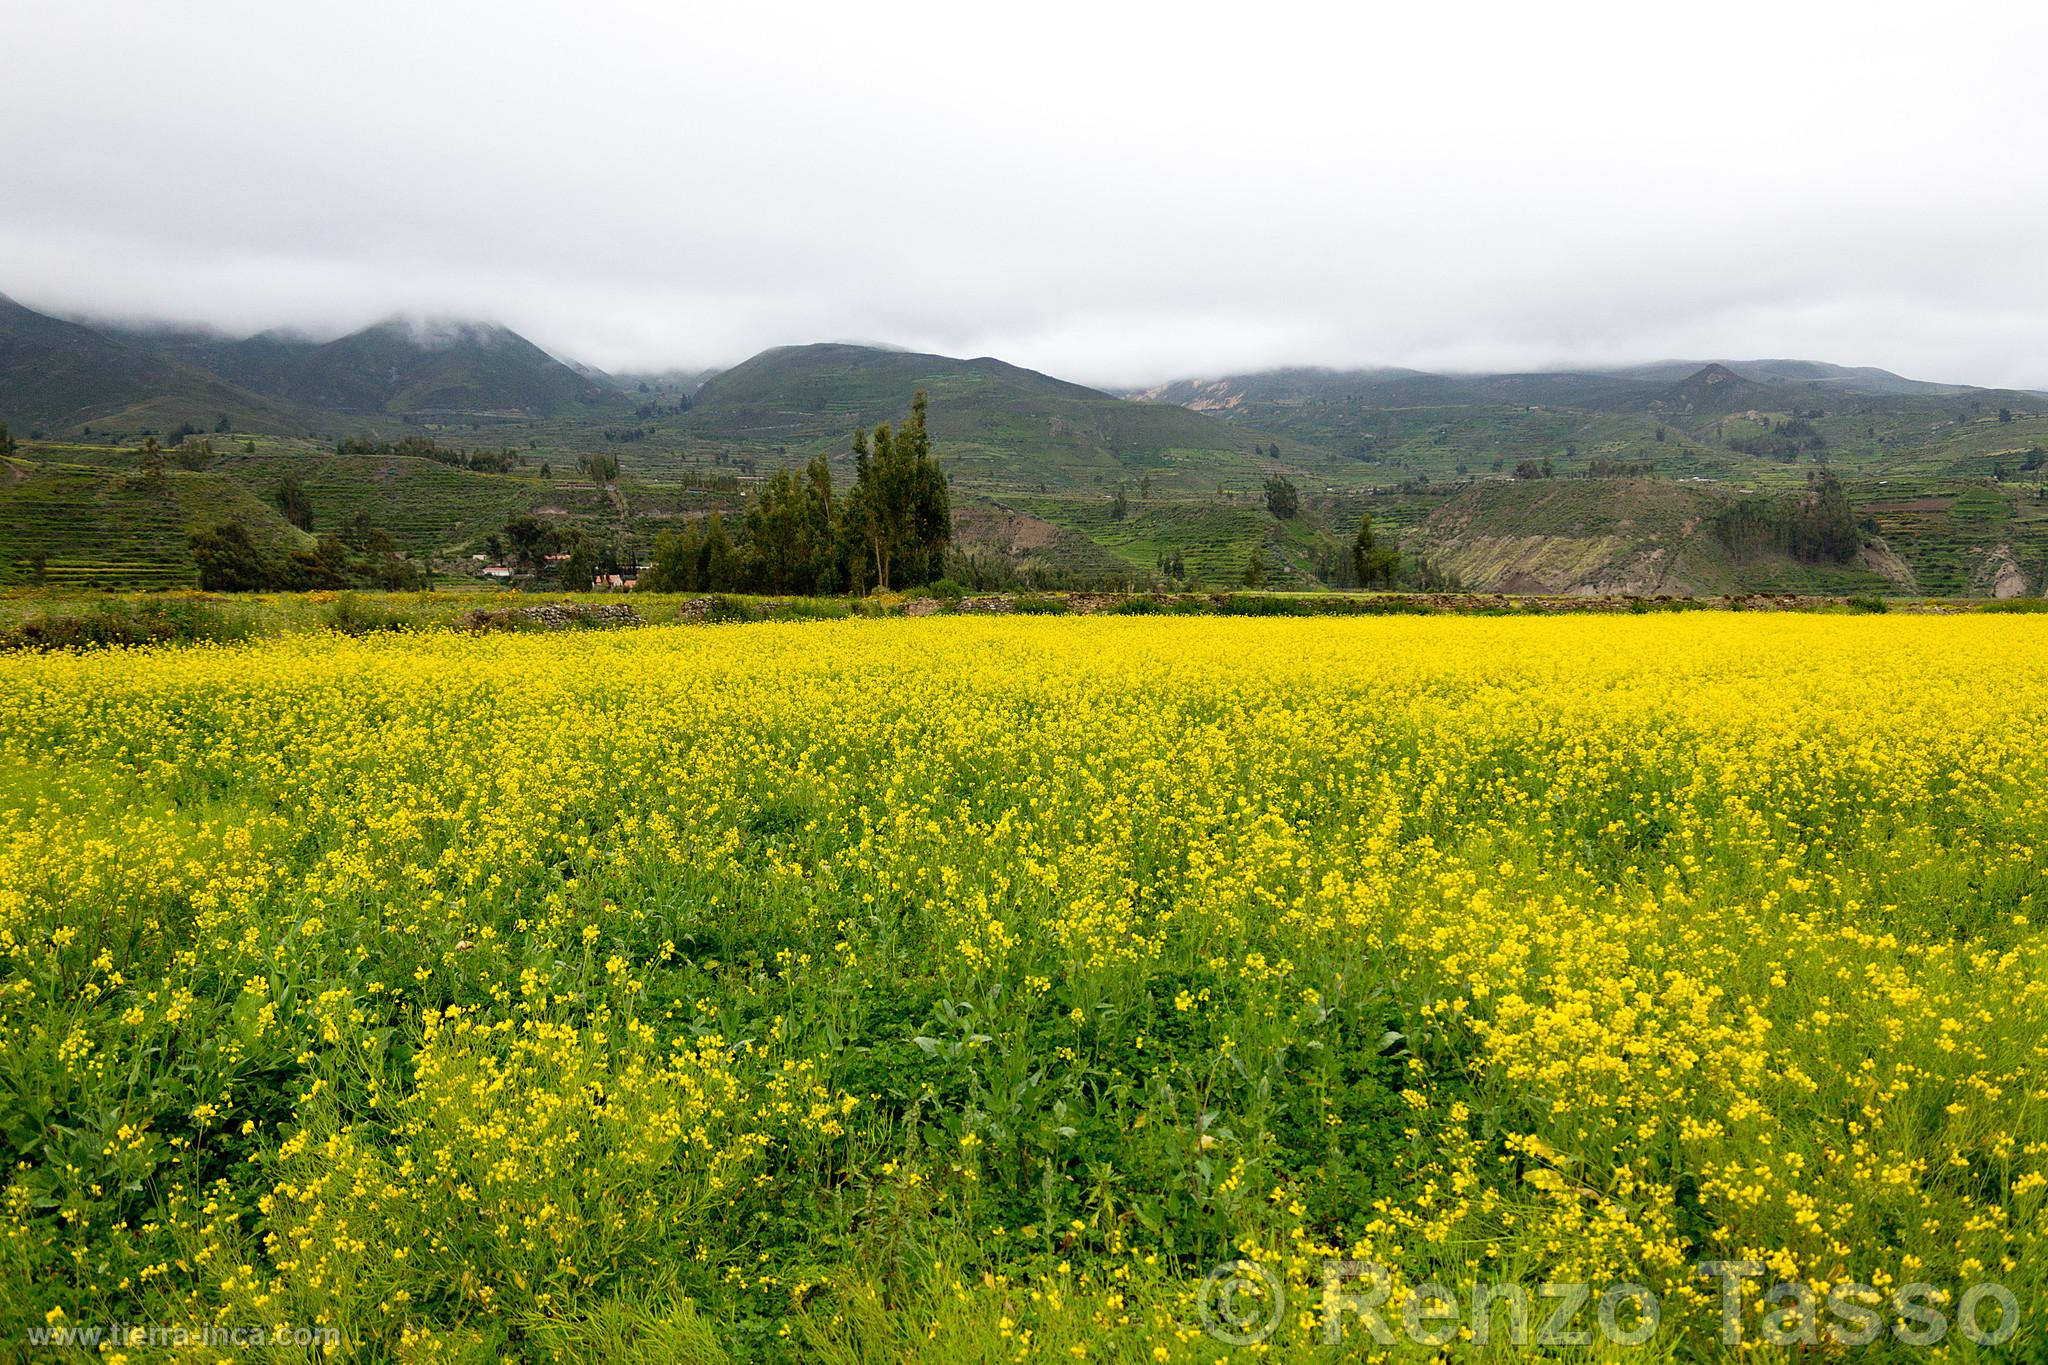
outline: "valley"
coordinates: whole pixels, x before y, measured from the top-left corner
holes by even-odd
[[[2043,485],[2048,395],[1928,383],[1870,370],[1794,361],[1677,362],[1604,372],[1471,375],[1296,369],[1107,392],[1005,363],[844,344],[775,347],[721,372],[618,377],[559,359],[503,326],[390,320],[329,341],[275,332],[236,339],[188,329],[91,327],[0,299],[0,414],[15,438],[0,470],[0,582],[136,590],[193,583],[189,535],[231,518],[267,544],[304,548],[320,532],[355,524],[381,529],[443,589],[479,589],[507,522],[527,515],[617,546],[621,561],[646,558],[661,533],[719,516],[736,525],[771,474],[823,455],[848,479],[851,432],[899,416],[915,390],[929,394],[934,447],[950,480],[960,575],[1040,587],[1350,588],[1348,546],[1361,516],[1454,586],[1486,592],[1686,594],[1793,592],[1966,596],[2038,595],[2048,583],[2048,496]],[[1859,525],[1859,544],[1837,559],[1731,545],[1717,529],[1744,500],[1797,502],[1822,475],[1838,480]],[[305,491],[310,531],[276,510],[287,477]],[[1291,515],[1276,515],[1267,490],[1278,479],[1297,493]]]

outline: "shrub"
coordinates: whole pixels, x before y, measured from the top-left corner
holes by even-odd
[[[705,604],[700,620],[708,623],[757,621],[762,619],[762,613],[742,598],[723,594],[710,597]]]
[[[245,639],[255,633],[251,614],[195,597],[177,596],[139,600],[108,599],[85,611],[42,614],[0,634],[0,650],[52,650]]]
[[[1218,615],[1235,616],[1298,616],[1312,614],[1313,608],[1306,598],[1260,594],[1227,594],[1215,600],[1215,609]]]
[[[1426,600],[1411,597],[1393,596],[1344,599],[1346,614],[1379,615],[1431,615],[1436,613],[1436,608]]]
[[[782,618],[797,620],[843,620],[853,614],[848,603],[836,599],[800,597],[785,601],[776,615]]]
[[[344,592],[321,612],[322,623],[329,630],[348,635],[359,636],[381,631],[401,630],[407,628],[407,620],[382,602],[366,599],[353,592]]]

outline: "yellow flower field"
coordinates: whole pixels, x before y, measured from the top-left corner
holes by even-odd
[[[1903,1350],[1890,1305],[1910,1283],[1953,1325],[1927,1352],[1970,1359],[1958,1302],[1974,1283],[2003,1285],[2020,1318],[2007,1351],[2040,1350],[2048,1144],[2048,942],[2038,925],[2048,852],[2048,620],[1695,613],[1633,617],[1356,619],[934,618],[523,635],[295,636],[249,645],[0,658],[0,1125],[10,1157],[0,1218],[0,1340],[71,1323],[334,1329],[329,1356],[412,1360],[1223,1359],[1242,1335],[1279,1359],[1432,1354],[1397,1311],[1426,1282],[1468,1298],[1449,1350],[1518,1352],[1475,1343],[1470,1285],[1632,1282],[1657,1297],[1661,1319],[1639,1347],[1558,1345],[1555,1354],[1660,1359],[1822,1348],[1864,1298],[1884,1317],[1874,1352]],[[1353,1316],[1327,1341],[1323,1279],[1334,1260],[1385,1266],[1390,1345]],[[1711,1261],[1753,1262],[1728,1347]],[[1204,1277],[1241,1260],[1264,1286],[1219,1309]]]

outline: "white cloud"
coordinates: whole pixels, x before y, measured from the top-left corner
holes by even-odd
[[[320,7],[217,1],[71,0],[11,17],[7,136],[0,138],[0,290],[57,309],[336,330],[396,311],[498,318],[558,352],[615,368],[728,363],[768,344],[852,335],[1006,359],[1112,384],[1281,363],[1521,366],[1702,355],[1800,355],[1970,382],[2048,385],[2048,261],[2036,244],[2048,201],[2048,129],[2033,68],[2048,22],[2038,6],[1509,4],[1391,7],[792,5],[368,3]]]

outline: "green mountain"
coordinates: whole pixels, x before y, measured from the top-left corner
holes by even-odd
[[[200,367],[98,330],[35,312],[0,294],[0,417],[19,433],[73,430],[94,421],[121,432],[149,428],[167,432],[186,422],[211,430],[225,413],[235,430],[273,434],[304,432],[317,424],[320,418],[289,401],[254,393]]]
[[[418,323],[393,318],[325,343],[274,330],[240,340],[181,330],[142,334],[145,343],[246,387],[309,407],[345,413],[419,417],[423,419],[548,417],[618,402],[614,388],[602,377],[565,365],[511,330],[493,324],[470,322]]]
[[[1277,461],[1311,471],[1331,462],[1327,452],[1262,431],[1214,422],[1198,412],[1166,404],[1134,402],[991,358],[965,359],[847,344],[822,344],[775,348],[710,378],[695,392],[690,409],[654,434],[749,448],[771,459],[846,452],[854,430],[901,417],[914,390],[929,394],[933,433],[951,475],[968,486],[988,490],[1110,489],[1120,482],[1209,490],[1222,480],[1254,485],[1264,474],[1274,444],[1283,447]]]
[[[1844,564],[1802,560],[1779,551],[1733,549],[1716,531],[1717,518],[1745,493],[1727,487],[1649,478],[1605,480],[1498,480],[1473,483],[1442,499],[1401,531],[1403,548],[1424,555],[1475,589],[1514,592],[1674,594],[1793,593],[2006,597],[2048,590],[2048,504],[2034,487],[1966,478],[1903,481],[1849,486],[1865,532],[1862,547]]]
[[[1440,374],[1397,368],[1351,370],[1287,368],[1209,379],[1180,380],[1127,395],[1235,417],[1270,417],[1274,409],[1294,409],[1310,414],[1324,411],[1477,406],[1540,406],[1612,414],[1640,414],[1657,408],[1725,412],[1749,406],[1777,407],[1797,393],[1820,394],[1830,404],[1888,405],[1902,399],[1951,400],[1959,396],[1992,395],[2027,406],[2040,405],[2048,396],[2037,392],[1981,389],[1911,380],[1874,367],[1852,368],[1798,360],[1670,361],[1606,370],[1468,374]]]
[[[633,395],[668,398],[694,394],[711,378],[720,372],[716,369],[607,372],[569,361],[580,372]]]
[[[953,482],[959,544],[1054,577],[1139,585],[1170,569],[1200,587],[1227,587],[1255,574],[1272,587],[1341,584],[1358,517],[1473,587],[1566,591],[1904,591],[2006,595],[2048,586],[2048,395],[1937,384],[1805,361],[1661,362],[1610,371],[1446,375],[1410,370],[1291,369],[1176,383],[1121,397],[988,357],[967,359],[843,343],[774,348],[720,373],[608,374],[556,358],[500,326],[385,322],[328,342],[277,331],[239,338],[192,330],[112,331],[61,321],[0,299],[0,415],[27,439],[0,482],[0,578],[20,579],[33,561],[55,582],[181,582],[186,532],[230,517],[276,533],[278,492],[290,475],[324,531],[364,518],[459,580],[510,516],[536,514],[643,553],[663,528],[718,510],[736,521],[771,470],[828,454],[844,487],[852,432],[903,415],[915,390],[929,394],[935,447]],[[1849,564],[1823,566],[1728,550],[1712,528],[1733,500],[1791,496],[1824,466],[1844,483],[1864,546]],[[233,438],[189,442],[155,463],[136,450],[143,436],[218,429]],[[337,436],[430,439],[344,456]]]
[[[1664,362],[1614,371],[1440,376],[1409,370],[1281,370],[1161,385],[1137,395],[1292,438],[1353,461],[1363,476],[1377,484],[1506,474],[1522,461],[1550,461],[1560,475],[1595,472],[1596,463],[1652,468],[1659,474],[1745,482],[1799,481],[1814,462],[1872,476],[1966,472],[1989,477],[2018,470],[2048,434],[2048,394],[1921,383],[1882,371],[1778,360],[1750,362]]]
[[[1846,367],[1810,361],[1782,359],[1716,362],[1749,377],[1771,385],[1789,381],[1867,395],[1920,396],[1951,395],[1968,391],[1968,386],[1941,384],[1909,379],[1876,367]]]
[[[1141,391],[1131,396],[1235,417],[1277,409],[1367,409],[1517,405],[1567,406],[1599,411],[1643,410],[1669,387],[1669,379],[1625,373],[1541,372],[1482,375],[1445,375],[1405,369],[1336,370],[1316,368],[1289,368],[1210,380],[1184,380]]]
[[[1772,407],[1773,392],[1768,386],[1743,377],[1724,365],[1710,363],[1666,389],[1650,405],[1650,411],[1680,416],[1717,415]]]

